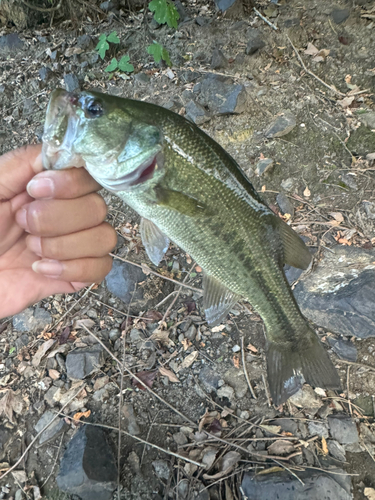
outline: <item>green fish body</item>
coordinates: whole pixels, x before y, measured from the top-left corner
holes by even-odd
[[[233,158],[211,138],[196,126],[181,116],[153,104],[114,97],[93,92],[69,93],[56,89],[50,100],[43,139],[43,159],[45,168],[65,168],[83,165],[102,186],[115,193],[141,215],[141,236],[150,259],[156,266],[160,262],[171,240],[189,254],[204,270],[203,286],[204,290],[203,304],[208,324],[215,325],[223,320],[235,302],[242,298],[248,300],[264,321],[268,341],[267,356],[267,369],[271,395],[276,406],[281,404],[299,389],[305,381],[313,386],[336,389],[340,388],[339,377],[326,351],[300,311],[283,272],[283,265],[287,264],[304,269],[310,264],[311,257],[307,248],[298,235],[266,206]]]

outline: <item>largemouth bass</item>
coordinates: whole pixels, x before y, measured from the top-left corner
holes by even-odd
[[[150,259],[155,265],[159,264],[171,240],[189,254],[204,270],[203,286],[204,292],[203,305],[208,323],[214,325],[222,321],[236,302],[242,298],[249,301],[264,321],[268,343],[267,352],[267,367],[270,390],[274,404],[278,405],[284,402],[306,382],[313,386],[336,389],[340,388],[340,379],[327,352],[299,309],[283,272],[283,264],[305,269],[312,259],[307,248],[299,236],[267,207],[235,161],[224,149],[195,125],[179,115],[153,104],[110,96],[94,92],[71,93],[58,89],[52,94],[48,108],[43,139],[43,160],[45,169],[61,169],[84,166],[101,185],[118,196],[142,216],[140,230],[143,243]]]

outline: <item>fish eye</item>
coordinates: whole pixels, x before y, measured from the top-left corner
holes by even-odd
[[[90,102],[89,102],[86,108],[85,113],[87,118],[96,118],[102,116],[104,112],[102,104],[99,102],[94,100]]]

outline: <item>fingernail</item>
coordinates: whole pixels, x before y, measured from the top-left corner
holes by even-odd
[[[56,260],[48,259],[44,259],[35,262],[31,265],[34,272],[45,275],[47,277],[52,278],[56,278],[60,277],[63,271],[63,267],[62,263]]]
[[[54,184],[51,178],[45,177],[36,177],[29,182],[27,186],[27,191],[29,195],[35,198],[44,198],[49,199],[53,197],[54,191]]]
[[[41,238],[37,236],[29,236],[27,240],[27,245],[29,249],[37,255],[42,257]]]
[[[28,229],[27,214],[27,210],[25,207],[17,211],[15,218],[16,218],[16,221],[19,226],[27,231],[29,231]]]

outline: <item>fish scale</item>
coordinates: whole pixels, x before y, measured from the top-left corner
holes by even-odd
[[[240,298],[248,300],[265,322],[267,341],[267,369],[271,395],[275,404],[280,404],[297,391],[305,381],[313,385],[328,388],[340,388],[340,379],[327,353],[299,309],[283,272],[284,262],[305,269],[312,258],[299,236],[267,207],[232,157],[212,139],[197,127],[179,115],[153,104],[114,97],[92,92],[84,92],[72,95],[59,89],[52,95],[47,114],[43,146],[44,164],[46,168],[64,168],[73,166],[75,161],[82,162],[93,177],[103,186],[111,190],[142,216],[141,232],[145,247],[152,261],[158,264],[171,240],[191,256],[204,269],[204,306],[207,318],[213,324],[224,319],[234,302]],[[64,137],[60,136],[63,123],[67,123]],[[65,116],[61,118],[61,109],[65,110]]]

